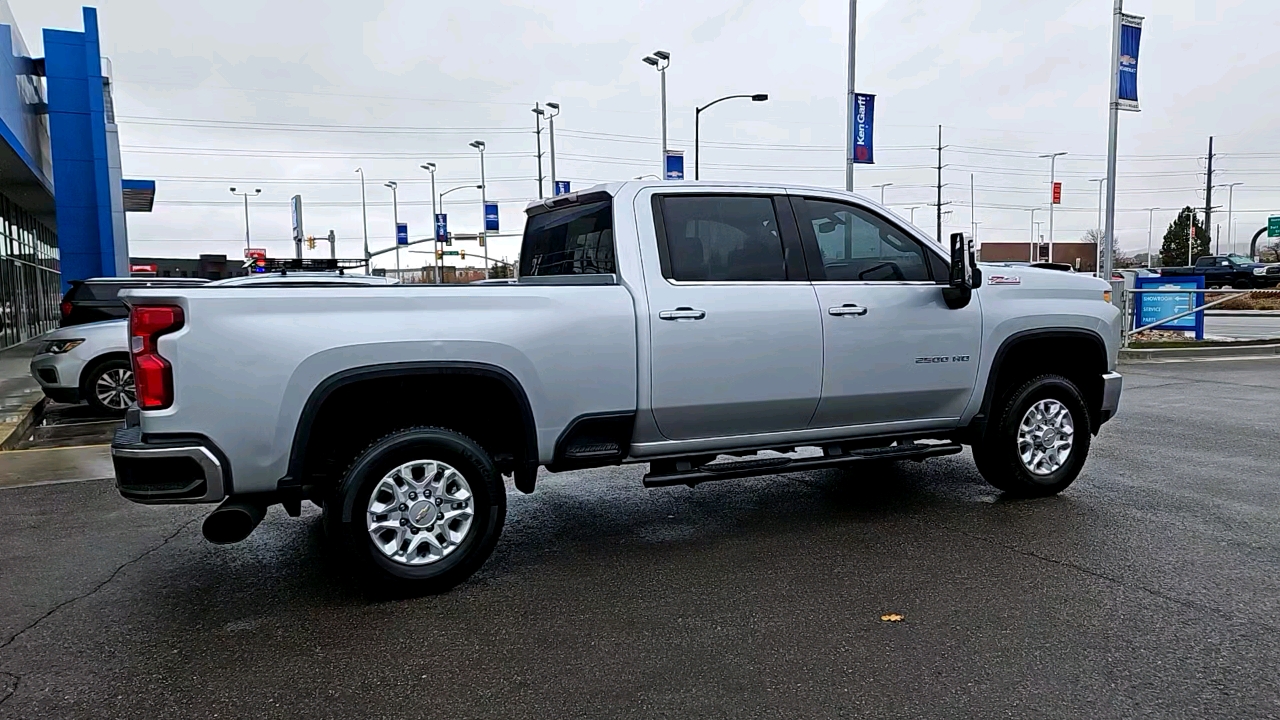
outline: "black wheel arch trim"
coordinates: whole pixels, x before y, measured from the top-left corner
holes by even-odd
[[[970,424],[980,436],[984,430],[994,402],[999,372],[1009,352],[1014,346],[1028,341],[1064,339],[1086,340],[1095,344],[1104,360],[1103,373],[1107,372],[1106,363],[1107,354],[1105,341],[1096,331],[1080,328],[1047,328],[1026,330],[1014,333],[1003,341],[993,357],[986,380],[983,398],[978,412]],[[1097,408],[1088,408],[1092,413]],[[1086,404],[1091,400],[1086,397]],[[1092,428],[1096,434],[1097,427]]]
[[[556,440],[553,461],[546,468],[553,472],[621,464],[628,455],[637,412],[632,410],[591,413],[585,413],[574,418],[565,428]],[[597,425],[605,430],[603,434],[618,444],[618,452],[612,455],[589,458],[574,458],[566,456],[569,444],[583,433],[595,430]],[[613,424],[615,428],[607,428]]]
[[[277,482],[278,487],[299,486],[302,481],[304,470],[303,464],[313,425],[323,404],[334,392],[343,387],[361,381],[407,375],[470,375],[494,379],[504,384],[517,400],[525,436],[525,464],[537,468],[539,455],[535,420],[527,394],[517,379],[508,371],[498,366],[485,363],[456,361],[414,361],[362,366],[341,371],[325,379],[314,388],[304,405],[296,426],[288,466],[288,474]]]

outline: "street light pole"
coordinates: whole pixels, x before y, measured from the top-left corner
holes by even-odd
[[[545,105],[553,111],[546,115],[549,125],[550,157],[550,173],[553,186],[552,191],[554,196],[557,177],[556,168],[555,137],[554,132],[554,119],[560,112],[560,107],[559,103],[549,102]],[[483,169],[483,144],[481,141],[480,148],[482,161],[481,164]]]
[[[1103,196],[1104,184],[1107,178],[1101,178],[1097,179],[1090,179],[1089,182],[1094,182],[1098,183],[1099,200],[1098,207],[1098,219],[1096,227],[1100,233],[1102,230]]]
[[[1233,199],[1234,187],[1245,183],[1240,182],[1234,182],[1223,185],[1229,189],[1228,216],[1228,237],[1229,253],[1234,252],[1234,234],[1233,230],[1234,226],[1232,221],[1233,209]]]
[[[365,178],[362,168],[358,168],[354,171],[361,175],[361,196],[362,218],[364,245],[364,257],[366,261],[366,272],[372,273],[372,269],[369,265],[370,254],[368,240],[367,213]]]
[[[1149,216],[1149,228],[1147,248],[1147,267],[1150,268],[1156,267],[1153,262],[1152,251],[1154,212],[1157,208],[1148,208]]]
[[[1056,158],[1068,154],[1065,152],[1058,152],[1038,156],[1041,158],[1047,158],[1051,160],[1051,175],[1050,190],[1051,194],[1049,212],[1049,223],[1048,246],[1049,256],[1048,261],[1053,263],[1054,223],[1054,202],[1053,193],[1056,182],[1055,170]]]
[[[487,231],[487,184],[485,178],[484,153],[486,145],[484,141],[477,140],[468,144],[479,151],[481,181],[480,185],[482,205],[482,219],[480,236],[483,240]],[[551,127],[551,168],[554,193],[555,170],[554,157],[554,126],[552,122]],[[487,241],[485,245],[484,262],[485,278],[487,279]],[[558,106],[548,102],[549,107],[558,110]]]
[[[541,121],[546,113],[536,102],[532,111],[535,115],[535,124],[537,172],[538,198],[543,200],[544,196],[544,180],[542,168],[541,128]]]
[[[393,196],[393,243],[396,266],[396,270],[397,280],[401,279],[401,273],[399,253],[398,232],[398,201],[397,192],[398,184],[394,181],[389,181],[383,185],[391,189]]]
[[[712,101],[706,105],[695,108],[695,145],[694,149],[695,159],[695,181],[700,179],[700,116],[702,112],[719,103],[729,99],[748,98],[754,102],[760,102],[767,101],[769,96],[761,93],[762,94],[737,94],[722,97]]]
[[[854,185],[854,126],[856,114],[855,89],[856,31],[857,0],[850,0],[848,42],[847,100],[846,157],[846,191],[852,192]],[[940,236],[937,242],[942,242]]]
[[[419,166],[429,172],[431,176],[432,225],[431,230],[434,239],[433,247],[438,253],[439,249],[439,238],[436,232],[436,225],[438,212],[435,177],[436,163],[429,162]],[[435,284],[440,284],[440,279],[439,260],[433,258],[434,262],[432,266],[436,268],[435,275]]]
[[[910,223],[914,226],[914,211],[922,206],[910,206],[906,209],[908,209],[910,213]]]
[[[670,63],[670,52],[659,50],[641,60],[655,68],[660,73],[661,99],[661,118],[662,158],[663,170],[665,176],[665,166],[668,144],[667,103],[666,82],[665,72]]]
[[[248,200],[251,196],[255,197],[261,193],[261,189],[255,189],[253,193],[245,192],[239,193],[235,187],[231,187],[230,192],[234,195],[243,197],[244,201],[245,226],[246,240],[246,249],[251,248],[251,244],[249,222],[249,205]]]
[[[891,186],[895,183],[881,183],[883,184],[872,185],[871,187],[880,189],[880,204],[884,206],[885,194],[885,187]]]

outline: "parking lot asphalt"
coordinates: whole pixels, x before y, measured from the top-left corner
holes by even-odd
[[[209,508],[143,507],[120,500],[107,480],[0,490],[0,718],[377,717],[381,718],[822,717],[1252,718],[1280,716],[1280,527],[1279,360],[1128,365],[1120,415],[1104,428],[1082,477],[1059,498],[1007,501],[980,479],[967,454],[876,471],[825,471],[648,491],[641,488],[639,466],[542,476],[535,495],[511,494],[506,533],[489,562],[471,581],[442,596],[390,601],[371,595],[341,569],[319,531],[317,510],[293,520],[277,508],[246,543],[216,548],[200,539],[199,523]]]

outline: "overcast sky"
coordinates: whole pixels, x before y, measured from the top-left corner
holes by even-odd
[[[703,114],[703,179],[762,180],[842,187],[847,19],[846,0],[657,0],[645,2],[493,1],[106,0],[99,4],[103,51],[111,60],[125,176],[158,180],[155,212],[128,218],[134,256],[240,255],[244,246],[243,209],[228,187],[263,189],[251,203],[253,242],[279,256],[291,255],[289,197],[303,194],[307,233],[337,232],[340,256],[359,257],[361,237],[359,166],[368,179],[370,245],[376,249],[392,244],[391,192],[382,183],[399,181],[400,215],[416,238],[430,233],[430,191],[421,162],[437,162],[439,191],[479,182],[479,164],[470,140],[486,140],[488,196],[500,202],[503,232],[519,232],[525,202],[536,196],[532,103],[557,101],[557,172],[576,188],[660,171],[659,77],[641,58],[657,48],[673,54],[668,80],[671,147],[686,150],[691,177],[694,107],[727,93],[769,93],[769,102],[728,101]],[[872,184],[887,183],[886,203],[931,230],[937,124],[944,125],[946,229],[968,229],[970,173],[975,175],[980,240],[1025,240],[1031,236],[1031,208],[1048,208],[1048,162],[1035,155],[1066,150],[1057,166],[1066,194],[1054,217],[1057,240],[1076,239],[1097,223],[1097,179],[1105,175],[1111,0],[862,0],[859,10],[858,89],[877,94],[877,166],[859,168],[858,189],[878,199]],[[1204,157],[1209,134],[1217,135],[1217,183],[1240,182],[1234,200],[1238,242],[1246,240],[1280,204],[1280,15],[1276,0],[1130,0],[1125,11],[1145,16],[1139,78],[1142,113],[1121,113],[1118,235],[1124,249],[1146,250],[1149,208],[1155,207],[1156,243],[1178,207],[1204,204]],[[41,27],[81,29],[80,1],[8,0],[32,53],[42,54]],[[452,231],[475,231],[481,220],[479,193],[472,187],[445,198]],[[1226,189],[1214,199],[1226,250]],[[495,241],[494,255],[514,256],[518,240]],[[427,255],[403,254],[405,265],[422,265]]]

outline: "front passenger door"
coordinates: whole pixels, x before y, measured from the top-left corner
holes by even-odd
[[[939,282],[945,280],[947,265],[940,255],[895,222],[847,201],[813,197],[792,199],[807,254],[820,259],[821,269],[809,263],[824,323],[824,364],[822,397],[810,427],[876,425],[877,432],[951,426],[959,419],[973,391],[980,351],[981,312],[978,298],[959,311],[946,307]]]

